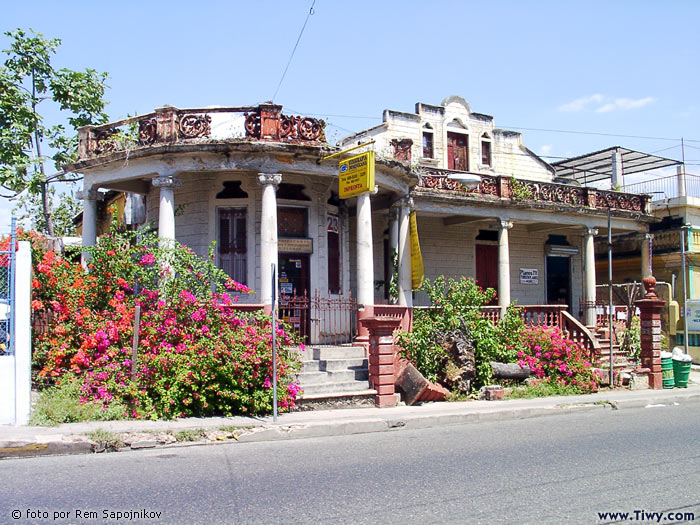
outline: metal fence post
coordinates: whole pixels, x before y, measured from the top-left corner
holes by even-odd
[[[272,336],[272,351],[273,385],[273,422],[277,423],[278,412],[277,399],[277,360],[276,337],[276,266],[273,262],[271,265],[271,294]]]

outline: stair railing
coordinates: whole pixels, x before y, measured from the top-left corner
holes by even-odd
[[[560,312],[561,318],[561,329],[566,332],[568,337],[572,340],[582,345],[588,351],[591,361],[595,360],[597,356],[601,354],[601,346],[599,342],[591,332],[587,328],[568,312],[564,310]]]

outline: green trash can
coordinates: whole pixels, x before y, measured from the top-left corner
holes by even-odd
[[[675,387],[682,388],[687,388],[691,366],[692,362],[689,361],[687,362],[677,360],[673,360],[673,375]],[[665,381],[664,383],[664,389],[665,387]],[[662,370],[663,372],[663,365]]]
[[[674,388],[674,362],[671,357],[666,358],[661,358],[662,384],[664,389],[670,389]],[[687,385],[687,378],[686,383]]]

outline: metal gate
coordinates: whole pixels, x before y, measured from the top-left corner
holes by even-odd
[[[16,252],[16,220],[12,217],[11,226],[11,231],[9,237],[4,240],[0,246],[0,355],[14,355],[14,294],[15,288],[14,284],[15,276]]]
[[[352,342],[357,333],[357,301],[350,293],[347,297],[330,295],[323,297],[317,290],[314,295],[280,294],[278,308],[280,319],[289,323],[305,343],[317,345],[335,345]]]

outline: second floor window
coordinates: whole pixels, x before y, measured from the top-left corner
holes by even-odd
[[[482,138],[481,145],[481,164],[485,166],[491,166],[492,162],[491,141],[485,138]]]
[[[447,168],[451,170],[464,171],[469,171],[468,144],[468,135],[457,133],[453,133],[447,132],[448,152],[448,159]]]
[[[423,152],[422,154],[423,158],[426,158],[430,159],[434,158],[434,148],[433,135],[434,135],[432,131],[423,131],[422,138],[422,142]]]

